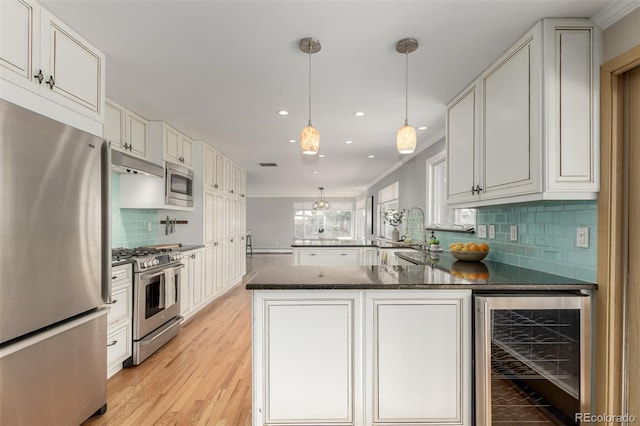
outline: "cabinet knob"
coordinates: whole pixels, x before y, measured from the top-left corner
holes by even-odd
[[[53,88],[55,84],[55,81],[53,75],[51,75],[49,79],[45,82],[48,86],[49,84],[50,89],[54,89]]]
[[[477,184],[475,189],[478,194],[483,190],[479,185],[478,186]]]
[[[218,188],[218,184],[216,182],[214,185],[214,188],[218,189],[216,188]]]
[[[111,346],[115,345],[117,342],[117,340],[113,340],[112,342],[107,344],[108,347]]]
[[[475,189],[473,185],[472,184],[471,193],[473,196],[475,193]]]
[[[233,242],[235,240],[232,238],[231,237],[230,242]]]
[[[42,70],[39,70],[38,74],[34,75],[34,77],[38,80],[39,84],[41,84],[43,79],[44,79],[44,74],[43,76]]]
[[[113,301],[106,303],[109,304],[113,304],[117,303],[117,301],[119,300],[116,299],[112,300]]]

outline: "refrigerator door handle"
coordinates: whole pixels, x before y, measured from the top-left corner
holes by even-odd
[[[105,303],[111,303],[111,286],[112,282],[111,263],[111,207],[110,203],[111,193],[111,143],[105,140],[101,148],[101,156],[102,162],[101,166],[102,186],[102,210],[101,214],[102,222],[102,281],[101,288],[102,298]]]

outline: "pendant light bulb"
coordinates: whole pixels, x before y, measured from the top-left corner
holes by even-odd
[[[316,128],[312,126],[311,119],[311,55],[320,51],[321,46],[319,41],[311,38],[302,38],[299,43],[299,48],[303,53],[307,53],[309,58],[309,77],[308,81],[309,85],[309,112],[308,125],[301,130],[300,143],[301,152],[306,155],[313,155],[317,154],[319,150],[320,138],[319,132]]]
[[[405,69],[406,73],[405,86],[405,124],[398,130],[396,139],[397,149],[400,154],[410,154],[414,152],[417,144],[417,137],[416,130],[408,124],[408,55],[419,47],[417,40],[411,38],[407,38],[399,41],[396,45],[396,51],[399,53],[405,54]]]

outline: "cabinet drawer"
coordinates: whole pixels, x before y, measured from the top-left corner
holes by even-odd
[[[298,265],[325,265],[342,266],[359,265],[359,250],[357,249],[335,249],[307,250],[299,250],[298,259]]]
[[[110,309],[107,319],[109,325],[123,318],[131,318],[132,296],[132,287],[129,285],[125,285],[112,290]]]
[[[112,267],[111,278],[112,279],[111,284],[112,288],[114,288],[122,285],[126,285],[131,283],[132,275],[132,265],[130,264],[121,265]]]
[[[131,323],[126,323],[116,327],[108,328],[107,343],[106,341],[107,349],[107,367],[108,369],[121,362],[131,355],[132,338],[131,337]]]

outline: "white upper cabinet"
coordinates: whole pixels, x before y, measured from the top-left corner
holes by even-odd
[[[192,146],[192,142],[189,138],[170,126],[163,124],[163,159],[166,161],[180,164],[190,169],[193,169]]]
[[[479,88],[476,81],[451,102],[447,111],[447,123],[448,195],[449,202],[461,202],[471,200],[475,191],[475,186],[479,184],[479,165],[480,161],[479,130],[480,119],[479,114],[480,109],[478,105],[479,99]]]
[[[597,28],[588,20],[576,19],[545,19],[537,24],[486,70],[468,87],[449,103],[447,111],[447,149],[448,203],[452,206],[477,206],[543,199],[594,199],[599,188],[598,176],[597,105],[597,71],[599,52]]]
[[[147,158],[148,134],[148,121],[134,112],[120,105],[107,98],[105,105],[104,139],[110,141],[113,149],[129,153],[145,159]]]
[[[0,76],[44,98],[75,111],[100,123],[104,123],[105,65],[105,55],[36,2],[29,0],[2,0],[0,4]],[[76,124],[73,119],[69,119],[64,112],[52,111],[49,105],[36,99],[22,96],[25,106],[38,112],[69,124]],[[22,100],[10,86],[4,90],[2,96],[12,101]]]

